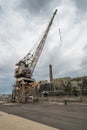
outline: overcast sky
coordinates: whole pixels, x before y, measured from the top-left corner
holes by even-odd
[[[40,39],[41,39],[50,19],[54,11],[57,7],[58,11],[58,12],[55,18],[46,41],[45,46],[35,69],[33,76],[36,80],[49,80],[49,64],[52,64],[53,68],[53,77],[56,78],[64,77],[69,76],[67,77],[73,76],[71,77],[83,76],[87,75],[87,57],[86,59],[87,53],[87,0],[34,0],[0,0],[0,93],[8,93],[12,91],[12,86],[15,82],[14,74],[15,64],[16,63],[30,51],[28,50],[36,49],[36,48],[39,43]],[[60,41],[59,29],[60,27],[62,41]]]

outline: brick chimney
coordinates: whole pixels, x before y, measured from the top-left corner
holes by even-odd
[[[52,65],[50,63],[49,67],[49,71],[50,81],[51,83],[53,79],[52,69]]]

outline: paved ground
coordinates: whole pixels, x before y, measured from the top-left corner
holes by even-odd
[[[39,123],[37,123],[33,121],[23,118],[16,116],[3,112],[0,111],[0,130],[59,130],[55,128],[54,128],[44,125],[43,125]]]
[[[40,103],[36,104],[22,104],[10,105],[12,104],[8,105],[9,104],[1,105],[0,103],[0,111],[2,111],[12,114],[17,115],[24,118],[31,120],[47,125],[57,128],[61,129],[62,130],[87,130],[87,105],[83,105],[79,104],[81,105],[72,104],[65,106],[61,104],[61,105],[54,103],[55,104],[51,103]]]

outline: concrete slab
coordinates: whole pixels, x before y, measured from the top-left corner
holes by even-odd
[[[30,120],[16,116],[10,114],[0,111],[0,130],[60,130],[58,129],[44,125]]]

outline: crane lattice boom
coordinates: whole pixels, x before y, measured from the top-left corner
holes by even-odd
[[[53,22],[55,16],[57,12],[57,8],[55,11],[56,12],[54,12],[52,17],[50,21],[44,34],[37,48],[36,49],[35,53],[33,55],[29,53],[21,60],[16,64],[18,67],[15,72],[15,76],[16,78],[21,77],[27,77],[31,78],[31,77],[33,73],[38,60],[40,56],[44,46],[47,36],[49,32],[51,26]]]

